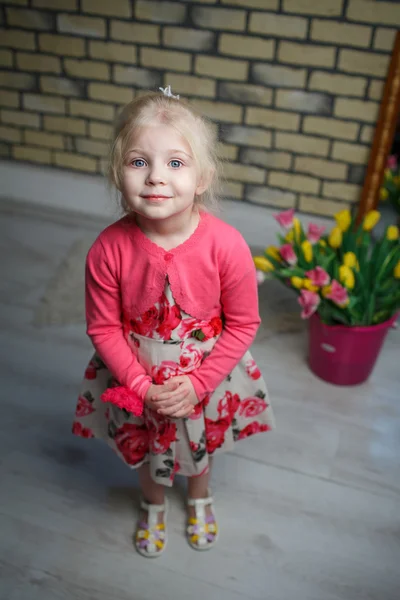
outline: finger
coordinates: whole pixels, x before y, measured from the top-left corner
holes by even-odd
[[[190,413],[190,415],[193,410],[193,406],[189,405],[185,400],[180,403],[174,406],[162,408],[157,410],[161,414],[172,417],[178,416],[182,413]]]
[[[183,388],[179,389],[174,392],[164,392],[156,395],[151,398],[158,402],[163,402],[171,400],[171,401],[175,402],[184,398],[187,397],[190,392],[190,390]]]

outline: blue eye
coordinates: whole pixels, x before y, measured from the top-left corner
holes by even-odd
[[[179,168],[183,164],[180,160],[174,159],[175,160],[171,160],[169,164],[170,164],[171,167],[175,169]]]
[[[146,164],[144,160],[142,159],[134,159],[131,164],[136,167],[144,167]]]

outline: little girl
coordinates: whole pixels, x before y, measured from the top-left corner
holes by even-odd
[[[129,467],[137,468],[142,496],[141,512],[134,539],[137,550],[146,557],[158,557],[165,548],[167,540],[165,486],[172,486],[175,474],[188,476],[188,504],[187,540],[195,550],[207,550],[216,543],[218,532],[209,485],[211,460],[215,453],[231,450],[234,442],[274,427],[264,379],[248,351],[260,323],[255,270],[249,248],[238,231],[206,211],[206,206],[214,201],[218,175],[214,130],[206,120],[167,88],[137,98],[125,107],[117,125],[110,160],[110,179],[120,192],[125,216],[100,234],[88,253],[86,265],[86,308],[87,330],[96,352],[86,369],[72,431],[83,438],[103,438]]]

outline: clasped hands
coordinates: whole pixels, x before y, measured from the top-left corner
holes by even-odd
[[[145,399],[145,403],[158,413],[171,418],[182,418],[190,416],[194,411],[194,406],[199,402],[192,383],[190,379],[187,375],[172,377],[162,385],[152,384],[146,394]]]

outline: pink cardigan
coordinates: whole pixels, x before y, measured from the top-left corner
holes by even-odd
[[[129,215],[106,228],[98,237],[89,251],[86,264],[86,309],[87,331],[96,350],[113,375],[123,386],[127,386],[143,399],[152,381],[133,354],[123,331],[122,314],[136,319],[161,298],[167,275],[175,300],[183,311],[198,319],[207,320],[222,313],[224,320],[223,331],[212,352],[195,372],[189,375],[200,401],[208,392],[213,392],[238,363],[253,341],[260,323],[257,287],[254,264],[247,244],[237,230],[209,213],[202,212],[199,224],[192,236],[182,244],[168,252],[148,239]]]

